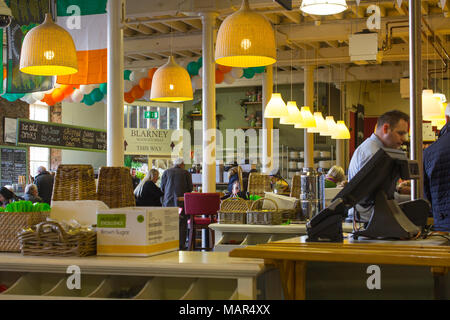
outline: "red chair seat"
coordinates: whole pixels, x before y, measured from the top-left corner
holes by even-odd
[[[198,217],[194,217],[194,223],[197,225],[208,225],[212,223],[216,223],[217,219],[215,218],[212,219],[208,217],[206,218]]]

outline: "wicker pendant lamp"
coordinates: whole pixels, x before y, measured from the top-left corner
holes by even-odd
[[[215,52],[215,62],[221,65],[235,67],[254,67],[272,65],[276,60],[276,51],[274,31],[269,21],[263,16],[250,10],[248,0],[243,0],[240,10],[227,17],[222,23],[218,31]]]
[[[46,76],[61,75],[68,75],[78,72],[78,67],[76,50],[74,42],[70,34],[65,29],[54,23],[50,13],[46,13],[44,22],[40,25],[30,30],[26,35],[23,41],[20,58],[20,71],[29,74]]]
[[[346,10],[348,8],[345,0],[303,0],[301,5],[300,10],[308,14],[317,15],[334,15]]]
[[[156,70],[153,77],[151,89],[150,99],[154,101],[177,102],[193,100],[193,91],[190,77],[186,69],[177,64],[172,56],[170,56],[167,63]]]

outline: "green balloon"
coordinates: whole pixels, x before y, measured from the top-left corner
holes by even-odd
[[[22,98],[26,94],[18,93],[6,93],[2,95],[2,97],[10,102],[12,102]]]
[[[133,72],[130,70],[124,70],[124,80],[130,80],[130,74]]]
[[[192,76],[194,76],[198,75],[199,68],[197,63],[193,61],[187,65],[187,69],[188,73]]]
[[[98,102],[102,100],[104,96],[104,95],[99,88],[95,88],[89,95],[94,102]]]
[[[104,95],[107,94],[107,83],[103,83],[101,84],[100,84],[99,88],[100,90]]]
[[[265,70],[265,66],[261,66],[259,67],[255,67],[251,68],[253,69],[255,73],[263,73]]]
[[[244,77],[248,79],[254,78],[253,77],[255,73],[253,69],[251,68],[247,68],[243,70],[245,71],[244,72],[243,77]]]
[[[84,99],[83,99],[85,104],[88,106],[92,106],[95,102],[95,100],[94,102],[90,94],[88,95],[84,95]]]
[[[202,66],[202,57],[201,57],[197,60],[197,65],[198,63],[200,69]]]

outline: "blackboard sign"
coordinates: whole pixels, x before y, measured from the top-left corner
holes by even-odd
[[[0,146],[0,151],[1,163],[0,172],[1,186],[17,184],[19,176],[25,176],[27,181],[28,174],[27,173],[27,162],[28,154],[26,148],[10,147],[4,146]]]
[[[30,145],[53,148],[64,149],[87,151],[106,152],[106,131],[92,128],[87,128],[55,123],[28,120],[26,119],[18,119],[17,142],[18,145]]]

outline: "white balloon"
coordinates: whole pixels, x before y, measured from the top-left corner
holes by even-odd
[[[232,76],[237,79],[242,77],[244,72],[243,69],[244,68],[233,67],[230,73],[231,73]]]
[[[224,82],[228,84],[230,84],[234,83],[235,79],[230,73],[226,73],[224,76]]]
[[[200,69],[199,67],[198,76],[202,77],[203,73],[202,75],[202,66]]]
[[[45,93],[40,91],[41,92],[33,92],[32,94],[33,98],[37,101],[39,101],[43,99],[45,95]]]
[[[61,84],[57,83],[55,83],[54,87],[56,88],[60,88],[61,86]]]
[[[65,102],[72,103],[73,102],[72,99],[72,95],[70,95],[66,96],[63,100]]]
[[[133,85],[131,81],[127,80],[124,80],[124,92],[128,92],[132,89]]]
[[[84,94],[86,95],[91,93],[94,89],[96,85],[91,84],[89,85],[80,85],[80,91]]]
[[[139,80],[147,76],[148,74],[148,72],[144,71],[133,71],[130,75],[130,81],[131,81],[135,84],[136,84],[140,81]]]
[[[72,101],[77,103],[81,102],[82,98],[83,100],[84,94],[80,91],[82,90],[77,89],[75,90],[74,91],[71,96]]]

